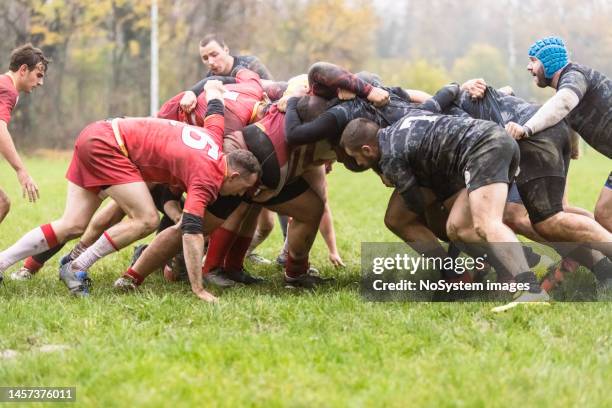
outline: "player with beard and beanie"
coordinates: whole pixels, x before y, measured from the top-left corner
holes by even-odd
[[[602,73],[587,66],[570,61],[564,41],[558,37],[546,37],[535,42],[529,49],[529,62],[526,68],[534,78],[536,85],[541,88],[550,87],[556,90],[555,95],[548,99],[536,113],[524,124],[511,122],[506,125],[508,132],[516,139],[525,138],[550,127],[566,118],[569,124],[588,144],[608,158],[612,158],[612,80]],[[595,209],[595,218],[605,228],[612,232],[612,173],[610,173],[598,199]]]
[[[600,282],[612,281],[612,266],[608,258],[598,252],[594,252],[590,247],[597,243],[597,249],[607,256],[611,256],[609,242],[612,242],[612,235],[593,219],[584,215],[565,210],[563,206],[563,198],[570,159],[571,143],[570,136],[571,130],[566,121],[561,121],[553,126],[518,141],[520,152],[520,171],[516,178],[516,185],[528,213],[535,232],[544,239],[551,242],[562,242],[585,243],[586,247],[577,245],[576,251],[571,251],[578,260],[594,272]],[[457,100],[458,106],[474,118],[490,120],[502,126],[509,122],[524,124],[538,111],[539,106],[525,101],[515,96],[502,94],[491,87],[487,87],[482,98],[474,98],[468,91],[462,91]],[[563,248],[562,256],[567,255],[569,249]]]

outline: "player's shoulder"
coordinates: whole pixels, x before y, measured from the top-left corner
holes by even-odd
[[[0,77],[0,94],[4,98],[8,98],[16,102],[19,94],[14,85],[10,77],[3,73]]]

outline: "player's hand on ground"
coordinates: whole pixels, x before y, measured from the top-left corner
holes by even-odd
[[[193,288],[192,290],[197,297],[209,303],[218,303],[218,298],[209,292],[202,288],[198,289]]]
[[[330,253],[329,256],[329,260],[332,264],[333,266],[337,268],[346,266],[343,261],[340,255],[336,252],[337,253]]]
[[[186,91],[180,101],[180,107],[183,112],[187,113],[191,113],[195,108],[197,104],[197,98],[194,92],[190,91]]]
[[[476,79],[472,79],[467,81],[461,85],[461,90],[467,91],[472,98],[479,99],[483,98],[485,93],[487,84],[481,77]]]
[[[356,94],[352,92],[345,89],[339,88],[338,91],[338,98],[341,100],[350,100],[355,98],[356,96]]]
[[[519,140],[526,136],[525,130],[523,126],[514,122],[509,122],[505,125],[505,129],[511,137],[512,137],[516,140]]]
[[[23,198],[27,198],[31,202],[35,202],[39,197],[39,191],[37,185],[28,173],[24,170],[17,172],[17,176],[20,183],[22,187],[22,192]]]
[[[223,97],[224,87],[222,82],[218,80],[210,80],[205,83],[204,90],[206,93],[206,97],[207,101],[214,99],[219,99],[223,101]]]
[[[377,87],[373,87],[368,95],[367,99],[377,107],[381,107],[386,105],[389,101],[389,92],[381,88]]]

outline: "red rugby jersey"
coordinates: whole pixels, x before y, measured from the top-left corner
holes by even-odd
[[[10,123],[12,111],[17,103],[19,94],[13,83],[13,82],[10,76],[6,74],[2,74],[4,75],[0,75],[0,119],[8,124]]]
[[[207,117],[204,125],[204,129],[169,120],[154,118],[133,118],[119,119],[118,126],[125,143],[130,159],[139,169],[145,181],[163,183],[187,192],[184,211],[199,216],[203,216],[206,206],[216,200],[226,172],[225,158],[221,150],[223,135],[223,116],[215,114]]]
[[[226,90],[224,94],[225,114],[225,135],[234,132],[232,131],[240,130],[250,122],[255,104],[260,101],[263,97],[264,92],[257,74],[247,69],[242,69],[236,74],[236,84],[228,84],[224,86]],[[204,91],[198,96],[196,108],[188,115],[181,111],[179,102],[184,94],[184,91],[169,100],[161,107],[157,117],[176,120],[198,126],[203,126],[203,122],[207,109],[206,92]]]

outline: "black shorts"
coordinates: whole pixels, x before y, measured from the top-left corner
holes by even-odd
[[[243,202],[243,198],[240,196],[218,196],[217,200],[212,203],[206,207],[206,210],[216,217],[222,219],[227,219],[232,212]]]
[[[507,133],[504,129],[498,126],[494,126],[485,131],[485,135],[469,150],[468,161],[464,173],[465,185],[470,192],[487,185],[497,183],[504,183],[508,184],[512,182],[516,174],[518,168],[520,157],[519,148],[516,142]]]
[[[265,202],[259,203],[263,206],[271,206],[285,203],[299,196],[308,190],[310,187],[304,178],[299,177],[296,179],[286,184],[281,190],[279,194]]]
[[[517,186],[524,205],[527,210],[532,224],[534,225],[547,219],[558,213],[563,211],[563,199],[566,177],[552,176],[538,178],[532,179]]]
[[[532,137],[521,139],[518,143],[520,151],[520,171],[517,176],[516,181],[518,186],[531,180],[544,177],[566,177],[570,161],[571,150],[570,129],[566,122],[562,121],[556,125],[533,135]]]
[[[611,189],[612,189],[612,173],[611,171],[606,181],[605,186],[606,188]]]
[[[165,213],[164,205],[169,201],[178,201],[182,210],[185,200],[182,194],[175,194],[169,189],[167,185],[157,184],[150,191],[152,197],[157,210],[163,214],[157,229],[157,233],[158,233],[174,225],[174,221]]]

